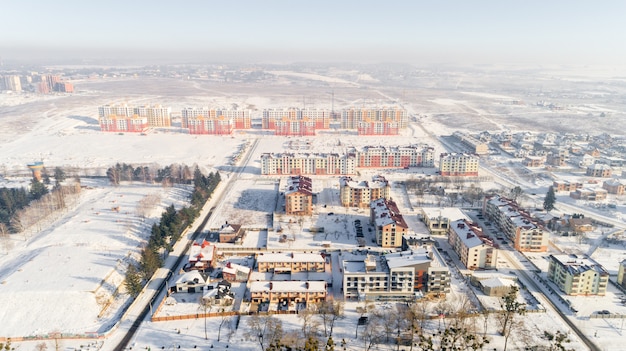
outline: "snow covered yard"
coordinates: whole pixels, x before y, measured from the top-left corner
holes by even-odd
[[[27,231],[25,235],[13,234],[13,247],[8,254],[0,256],[0,325],[0,336],[13,336],[44,335],[53,332],[72,333],[76,334],[105,332],[116,322],[127,295],[115,292],[121,287],[128,262],[135,259],[137,253],[149,235],[150,225],[157,220],[164,209],[171,204],[179,207],[186,202],[191,190],[185,187],[164,188],[157,185],[131,183],[113,187],[105,179],[95,180],[86,179],[76,206],[72,207],[51,225],[40,232]],[[138,216],[137,205],[142,198],[153,194],[157,194],[161,201],[153,207],[145,218]]]

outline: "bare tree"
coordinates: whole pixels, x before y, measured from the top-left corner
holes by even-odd
[[[210,312],[213,306],[213,300],[209,298],[205,299],[202,295],[198,300],[199,304],[199,309],[203,311],[204,317],[204,326],[205,340],[208,340],[207,323],[207,316]]]
[[[9,252],[13,247],[13,243],[10,236],[8,229],[4,223],[0,223],[0,244],[6,253],[7,255]]]
[[[46,343],[44,342],[40,342],[42,343],[38,343],[35,347],[37,351],[46,351],[48,347]]]
[[[325,300],[318,304],[317,309],[319,315],[323,322],[324,326],[324,337],[332,336],[334,324],[339,319],[344,318],[344,302],[336,300]]]
[[[298,318],[302,320],[302,335],[304,339],[308,339],[311,336],[316,334],[320,325],[319,321],[314,318],[317,313],[317,306],[313,304],[309,304],[311,305],[307,305],[305,309],[299,311]]]
[[[515,329],[519,328],[523,325],[522,321],[516,321],[516,317],[519,316],[524,315],[526,311],[523,303],[517,302],[518,288],[514,286],[506,295],[501,298],[500,302],[501,310],[498,317],[501,327],[500,334],[505,337],[504,351],[506,351],[508,341],[512,331]]]
[[[246,333],[246,337],[250,340],[257,341],[262,351],[264,351],[273,342],[280,341],[283,335],[282,321],[270,315],[261,316],[257,315],[253,315],[247,320],[248,330]]]

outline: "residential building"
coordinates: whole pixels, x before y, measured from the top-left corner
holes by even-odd
[[[457,131],[457,132],[453,133],[453,137],[459,141],[466,147],[470,154],[485,155],[489,153],[489,147],[488,143],[482,141],[466,133],[461,132]]]
[[[251,268],[241,265],[235,263],[227,262],[225,267],[222,270],[222,274],[224,279],[230,282],[247,282],[251,272]]]
[[[181,111],[181,128],[190,128],[190,134],[219,134],[230,134],[217,127],[220,125],[227,125],[229,130],[251,129],[251,118],[249,110],[229,109],[221,109],[217,108],[211,109],[207,107],[197,108],[188,107]],[[210,123],[214,127],[209,127]],[[220,123],[216,121],[225,121]],[[204,124],[204,128],[200,127]],[[213,122],[206,122],[208,121],[215,121]]]
[[[331,111],[323,109],[309,109],[287,108],[285,109],[267,109],[263,110],[262,123],[262,129],[267,129],[274,130],[277,135],[295,136],[314,135],[316,130],[325,129],[329,129],[331,117]]]
[[[600,177],[607,178],[611,177],[612,173],[612,169],[609,165],[601,164],[592,164],[587,167],[586,171],[586,175],[592,177]]]
[[[422,215],[422,220],[431,234],[434,235],[447,235],[451,222],[462,219],[469,219],[459,208],[434,208],[422,207],[421,211]]]
[[[441,153],[439,161],[439,171],[441,176],[459,176],[463,177],[468,176],[478,176],[479,160],[478,155],[453,153]]]
[[[325,265],[326,259],[324,254],[318,253],[305,253],[291,252],[289,253],[258,253],[256,260],[257,260],[258,272],[267,272],[279,274],[283,273],[314,272],[325,272]]]
[[[366,181],[357,182],[350,177],[345,176],[340,178],[340,200],[343,207],[357,207],[366,208],[370,206],[370,202],[381,198],[390,199],[390,186],[388,181],[382,176],[374,176],[370,182]]]
[[[610,179],[612,180],[607,180],[603,182],[603,189],[605,189],[609,194],[622,195],[624,194],[624,190],[625,188],[624,186],[619,180],[615,179]]]
[[[130,106],[124,103],[119,105],[104,105],[98,107],[98,114],[100,119],[107,118],[114,118],[112,117],[120,118],[136,116],[146,118],[148,125],[154,127],[167,127],[171,126],[171,109],[168,107],[164,107],[160,105],[147,106]]]
[[[550,255],[549,260],[548,279],[553,282],[564,292],[568,295],[598,295],[602,296],[606,293],[609,277],[608,271],[598,263],[589,257],[570,254],[572,255]]]
[[[142,117],[135,115],[128,117],[111,115],[106,117],[100,117],[99,120],[101,131],[108,132],[144,132],[148,127],[147,117]]]
[[[382,198],[371,202],[370,207],[370,223],[375,227],[376,243],[380,246],[388,248],[402,246],[402,237],[406,234],[408,234],[408,226],[394,201]]]
[[[312,202],[313,198],[311,178],[304,176],[293,176],[288,178],[287,187],[284,193],[285,199],[285,212],[289,215],[305,215],[310,216],[313,211],[313,207]]]
[[[19,76],[17,75],[7,75],[2,77],[2,81],[0,81],[0,83],[4,84],[0,84],[1,90],[17,91],[21,91],[22,89],[21,81]]]
[[[373,122],[390,122],[390,124],[396,125],[397,130],[407,128],[408,124],[408,115],[406,110],[398,108],[369,109],[369,108],[358,109],[354,108],[349,109],[344,109],[341,114],[341,128],[346,129],[358,129],[360,122],[370,123]]]
[[[626,289],[626,259],[625,259],[620,262],[618,270],[617,280],[617,284],[621,286],[622,288]]]
[[[543,167],[545,163],[545,157],[543,156],[537,156],[527,155],[526,157],[525,155],[523,162],[522,162],[524,166],[529,167]]]
[[[197,270],[203,272],[211,270],[214,266],[216,262],[216,246],[204,240],[200,243],[195,241],[191,247],[190,246],[189,253],[188,262],[185,266],[184,271]]]
[[[56,82],[54,86],[54,91],[58,92],[67,93],[73,93],[74,91],[74,87],[72,83],[60,81],[61,82]]]
[[[574,191],[570,193],[570,197],[575,199],[591,201],[600,201],[606,199],[608,194],[607,190],[599,188],[581,188]]]
[[[279,120],[274,122],[274,135],[281,136],[316,136],[316,122],[311,120]]]
[[[332,153],[328,154],[309,153],[299,154],[284,153],[280,154],[266,153],[261,155],[261,174],[266,175],[350,175],[356,173],[356,156],[349,154],[340,155]]]
[[[483,214],[493,222],[513,243],[515,249],[519,251],[540,252],[544,252],[548,250],[549,237],[549,233],[536,221],[514,201],[497,195],[485,198],[483,206]]]
[[[576,217],[570,217],[568,220],[568,225],[574,233],[578,234],[592,231],[593,229],[593,223],[591,219],[592,218],[586,218],[583,216],[578,216]]]
[[[571,192],[583,187],[582,183],[575,182],[561,181],[554,181],[553,184],[553,190],[556,192],[561,192],[566,191]]]
[[[361,168],[398,168],[421,167],[434,167],[434,149],[426,145],[411,145],[407,146],[386,147],[382,146],[366,146],[359,150],[352,148],[347,153],[356,155],[357,160],[356,167]]]
[[[250,283],[250,292],[251,302],[256,304],[265,303],[270,303],[270,305],[286,306],[290,306],[297,303],[314,304],[324,301],[327,295],[326,286],[326,282],[322,281],[255,281]]]
[[[398,123],[394,121],[359,121],[357,128],[357,135],[399,135],[399,130]]]
[[[461,262],[470,270],[481,269],[495,269],[497,266],[497,247],[492,240],[485,235],[480,227],[468,220],[463,219],[452,222],[448,234],[448,241],[459,257]]]
[[[434,167],[433,157],[434,148],[423,145],[411,145],[403,147],[377,147],[367,146],[362,149],[350,148],[343,155],[332,153],[327,154],[313,153],[302,153],[298,154],[288,153],[277,154],[271,153],[266,153],[261,156],[261,174],[272,175],[290,174],[295,175],[351,175],[356,173],[356,168],[398,168],[421,167]]]
[[[391,253],[381,256],[368,255],[364,256],[347,256],[342,263],[343,275],[343,291],[346,299],[372,300],[404,300],[412,301],[417,297],[428,295],[435,295],[440,296],[450,292],[450,272],[444,260],[432,246],[424,246],[414,250]]]
[[[219,242],[222,243],[241,243],[245,235],[245,231],[241,225],[229,223],[226,221],[220,228],[218,232]]]

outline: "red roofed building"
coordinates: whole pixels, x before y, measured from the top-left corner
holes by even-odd
[[[311,178],[303,176],[293,176],[288,179],[287,188],[285,192],[285,213],[291,215],[312,215],[312,201],[313,197],[312,188],[312,183]]]
[[[370,222],[376,227],[376,240],[377,244],[383,247],[402,247],[402,237],[408,233],[408,226],[394,201],[382,198],[371,202],[370,207]]]
[[[192,270],[196,270],[204,272],[209,270],[215,265],[216,251],[216,247],[210,243],[203,239],[202,243],[195,242],[190,249],[189,254],[189,260],[187,265],[185,268],[186,271]]]

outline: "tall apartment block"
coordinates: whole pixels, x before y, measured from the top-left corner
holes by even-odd
[[[277,154],[269,153],[261,154],[261,174],[266,175],[350,175],[356,173],[355,167],[356,159],[354,155],[345,154],[341,155],[333,153],[324,154],[312,153],[297,154],[287,153]]]
[[[408,233],[408,226],[394,201],[382,198],[371,202],[370,207],[370,223],[375,226],[376,233],[376,243],[380,246],[387,248],[398,247],[402,247],[402,239],[404,235]]]
[[[342,111],[341,116],[341,128],[346,129],[359,129],[361,121],[367,124],[375,122],[380,122],[377,132],[397,132],[397,130],[407,128],[408,124],[408,115],[406,110],[398,108],[376,109],[364,109],[350,108]],[[364,131],[369,131],[369,129],[364,129]]]
[[[442,176],[459,176],[463,177],[468,176],[478,176],[479,158],[477,155],[461,153],[441,153],[439,160],[439,171]]]
[[[412,145],[408,146],[387,147],[379,146],[366,146],[359,150],[354,148],[347,151],[356,155],[358,168],[397,168],[420,167],[434,167],[434,148],[424,145]]]
[[[448,241],[459,257],[461,262],[470,270],[479,269],[492,269],[497,267],[497,251],[493,241],[483,234],[482,229],[475,224],[467,220],[463,219],[452,222],[449,228],[448,235]]]
[[[399,133],[398,123],[394,121],[359,121],[358,124],[357,131],[358,135],[398,135]]]
[[[553,282],[564,292],[568,295],[598,295],[602,296],[606,294],[609,277],[608,271],[598,263],[589,257],[583,256],[573,255],[550,255],[549,259],[548,278]]]
[[[433,157],[434,152],[432,147],[416,145],[401,147],[375,147],[367,146],[362,149],[350,148],[345,154],[341,155],[332,153],[328,154],[306,153],[298,154],[288,153],[278,154],[266,153],[261,156],[261,174],[266,175],[280,174],[305,175],[352,175],[356,173],[356,168],[397,168],[420,167],[434,167]]]
[[[331,117],[331,111],[323,109],[309,109],[287,108],[285,109],[267,109],[263,110],[262,121],[262,129],[274,130],[276,135],[291,136],[304,136],[315,135],[315,130],[325,129],[329,129]]]
[[[148,126],[157,127],[167,127],[171,126],[171,109],[168,107],[164,107],[160,105],[148,106],[130,106],[126,104],[122,104],[118,105],[105,105],[98,107],[99,119],[106,118],[116,117],[120,119],[135,116],[146,119]]]
[[[345,176],[340,178],[340,200],[343,207],[355,207],[366,208],[370,206],[370,202],[381,198],[388,199],[390,198],[390,186],[388,181],[382,176],[374,176],[371,181],[355,181],[350,177]]]
[[[251,119],[249,110],[219,109],[210,109],[206,107],[201,108],[186,108],[181,111],[181,124],[182,128],[189,128],[191,134],[224,134],[223,129],[216,128],[216,125],[228,125],[231,131],[235,129],[251,129]],[[221,122],[207,122],[212,120]]]
[[[515,201],[497,195],[485,198],[483,205],[483,214],[487,216],[514,244],[514,248],[519,251],[540,252],[547,252],[549,241],[549,233],[542,226],[532,219],[528,213],[519,207]]]
[[[99,123],[102,131],[107,132],[143,132],[147,129],[148,125],[147,118],[135,115],[130,117],[124,116],[108,115],[110,116],[99,118]]]
[[[285,212],[289,215],[311,215],[313,211],[312,201],[313,197],[312,188],[312,183],[311,178],[303,176],[293,176],[288,179],[287,183],[287,187],[285,191]]]
[[[15,75],[5,75],[7,76],[3,76],[0,80],[0,90],[19,91],[23,90],[22,89],[21,81],[19,76]]]

